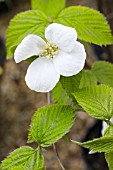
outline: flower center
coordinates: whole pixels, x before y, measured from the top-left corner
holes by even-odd
[[[48,43],[47,41],[46,46],[44,46],[44,49],[41,55],[42,56],[46,56],[48,58],[54,58],[58,51],[58,47],[55,45],[49,42]]]

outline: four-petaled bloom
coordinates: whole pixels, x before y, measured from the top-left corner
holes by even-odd
[[[85,52],[84,47],[80,42],[76,41],[77,39],[77,34],[74,28],[68,27],[60,24],[54,23],[48,26],[45,31],[45,37],[47,40],[46,42],[40,37],[36,35],[31,34],[25,37],[15,50],[14,57],[14,58],[17,64],[18,63],[32,56],[37,56],[37,59],[36,59],[32,62],[28,68],[27,73],[25,79],[26,83],[30,89],[39,92],[48,92],[52,90],[60,79],[60,75],[65,76],[70,76],[74,75],[78,73],[83,69],[86,57],[86,53]]]

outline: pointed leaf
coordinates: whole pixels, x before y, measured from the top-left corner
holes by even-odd
[[[109,137],[104,136],[104,137],[99,138],[85,142],[81,143],[76,141],[72,141],[74,140],[71,141],[81,146],[89,149],[94,151],[101,152],[109,152],[113,151],[113,136],[109,136]]]
[[[72,27],[73,27],[77,30],[78,36],[78,38],[87,42],[92,42],[92,43],[100,45],[104,44],[104,45],[108,44],[112,44],[113,42],[113,36],[112,36],[110,28],[105,18],[100,12],[90,8],[86,7],[78,6],[74,6],[76,7],[69,7],[65,9],[59,14],[57,20],[56,18],[56,22]]]
[[[63,104],[63,105],[67,104],[68,100],[69,102],[69,97],[66,92],[65,89],[63,89],[62,85],[59,81],[56,86],[52,91],[52,98],[55,103],[59,104]]]
[[[53,17],[53,18],[64,8],[65,4],[65,0],[32,0],[32,9],[35,9],[43,11],[43,12],[49,16]]]
[[[105,158],[108,164],[109,168],[109,170],[113,170],[113,161],[112,163],[113,157],[113,150],[112,152],[106,153],[105,154]],[[111,125],[105,130],[104,135],[105,136],[113,136],[113,125]]]
[[[65,89],[68,95],[70,96],[72,92],[73,93],[76,92],[79,88],[80,83],[82,75],[82,70],[79,74],[69,77],[64,77],[62,76],[60,80],[64,89]]]
[[[92,72],[92,71],[87,70],[83,70],[83,71],[80,83],[79,87],[80,89],[86,87],[93,86],[97,85],[97,80],[95,76]]]
[[[109,170],[113,170],[113,151],[109,153],[105,153],[105,157],[109,167]]]
[[[2,166],[1,164],[2,170],[27,170],[31,169],[34,170],[38,170],[38,168],[41,168],[44,162],[43,158],[42,157],[40,154],[40,150],[36,151],[32,148],[28,146],[23,146],[13,151],[6,159],[2,161]],[[43,162],[41,161],[43,160]]]
[[[113,115],[113,89],[107,86],[101,85],[102,86],[98,86],[92,87],[84,88],[80,90],[74,94],[75,97],[78,102],[89,115],[95,118],[103,120],[109,120]]]
[[[35,167],[35,170],[37,170],[38,167],[38,170],[45,170],[44,162],[44,158],[41,154],[41,152],[40,147],[37,152],[37,163]]]
[[[23,39],[23,38],[29,34],[35,34],[40,36],[43,37],[44,33],[44,31],[49,22],[48,19],[44,13],[40,11],[30,10],[31,11],[22,12],[16,15],[11,21],[9,26],[7,30],[6,42],[7,50],[7,54],[8,58],[11,58],[16,47]]]
[[[29,168],[27,167],[22,166],[20,165],[21,166],[17,166],[10,168],[12,169],[7,169],[10,170],[29,170]]]
[[[113,136],[113,125],[111,125],[105,130],[104,135],[105,136]]]
[[[113,87],[113,64],[110,63],[105,61],[98,61],[100,62],[96,62],[92,67],[92,71],[95,75],[98,81],[99,82],[103,84],[109,85],[109,86]]]
[[[46,147],[51,145],[57,141],[61,138],[67,133],[68,133],[74,122],[75,116],[74,110],[69,106],[57,105],[48,105],[48,106],[38,109],[33,117],[31,124],[31,126],[29,131],[28,142],[34,142],[32,141],[38,142],[39,145],[43,147]]]

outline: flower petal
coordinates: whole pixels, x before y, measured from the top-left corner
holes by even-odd
[[[45,35],[46,39],[54,44],[60,48],[58,49],[64,50],[62,51],[70,52],[72,49],[77,38],[77,33],[75,29],[73,28],[62,25],[60,24],[54,23],[52,24],[51,24],[47,27],[45,31]]]
[[[38,92],[48,92],[52,90],[55,86],[59,80],[60,78],[60,76],[56,71],[54,67],[53,61],[50,59],[48,59],[44,57],[40,57],[38,58],[31,63],[27,71],[27,73],[25,79],[26,83],[30,89],[35,91]]]
[[[22,41],[17,47],[14,54],[14,58],[16,63],[22,62],[21,61],[26,59],[34,55],[38,55],[42,52],[42,48],[45,44],[46,45],[45,41],[40,37],[36,35],[31,34],[27,36],[22,40]]]
[[[102,123],[102,128],[101,133],[103,137],[104,133],[108,126],[106,122],[104,120]]]
[[[66,53],[62,51],[59,51],[59,52],[53,60],[53,62],[55,66],[56,70],[60,75],[67,76],[71,76],[76,74],[80,72],[83,68],[85,63],[86,55],[84,47],[82,44],[76,41],[75,45],[73,49],[70,53]]]
[[[102,128],[101,133],[103,137],[104,133],[108,127],[108,125],[104,120],[102,123]],[[113,117],[110,119],[111,123],[113,123]]]

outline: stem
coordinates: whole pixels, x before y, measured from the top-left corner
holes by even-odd
[[[56,154],[57,158],[58,161],[60,166],[61,166],[62,170],[66,170],[65,169],[60,159],[59,155],[57,151],[56,145],[54,144],[53,143],[53,147]]]
[[[49,105],[51,102],[51,95],[49,91],[47,94],[47,101]]]
[[[65,169],[60,159],[59,155],[57,151],[56,145],[54,144],[53,143],[53,148],[56,154],[57,158],[57,159],[62,170],[66,170]],[[47,101],[49,105],[51,102],[51,95],[49,91],[47,95]]]

